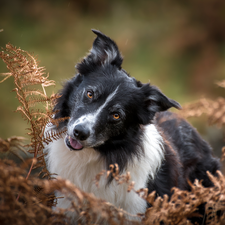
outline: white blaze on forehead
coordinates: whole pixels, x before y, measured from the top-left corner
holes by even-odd
[[[95,112],[86,114],[77,119],[74,123],[70,125],[69,124],[68,131],[69,135],[72,135],[74,130],[75,126],[82,123],[86,125],[85,126],[89,128],[91,133],[93,132],[92,128],[93,128],[101,112],[104,108],[113,98],[116,94],[118,90],[119,86],[118,86],[113,93],[110,94],[105,101]],[[68,123],[70,124],[70,122]]]

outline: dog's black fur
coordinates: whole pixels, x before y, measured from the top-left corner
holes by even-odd
[[[183,119],[173,113],[165,111],[171,107],[181,108],[179,104],[173,100],[168,98],[156,87],[148,84],[143,84],[135,79],[130,77],[121,67],[123,59],[115,42],[100,32],[93,30],[97,37],[93,43],[93,47],[89,55],[76,65],[79,74],[67,82],[61,92],[54,110],[56,112],[55,119],[67,117],[73,118],[61,122],[58,129],[69,125],[83,115],[89,110],[97,110],[104,102],[107,97],[116,89],[115,98],[109,108],[108,114],[111,115],[115,112],[119,112],[120,120],[116,121],[107,115],[105,110],[100,120],[94,125],[94,133],[100,136],[94,136],[96,143],[87,144],[85,141],[89,138],[90,131],[83,127],[79,132],[82,133],[82,138],[75,133],[71,134],[74,142],[83,147],[93,147],[104,159],[106,163],[106,169],[111,164],[118,164],[121,172],[125,172],[129,162],[132,162],[135,157],[139,158],[144,154],[142,150],[142,139],[145,125],[154,124],[161,135],[163,139],[164,159],[154,179],[146,178],[147,182],[146,186],[149,190],[149,192],[156,191],[157,195],[162,196],[165,194],[171,196],[171,187],[178,187],[184,190],[190,190],[187,180],[192,182],[196,179],[203,180],[204,187],[209,187],[213,185],[207,176],[205,171],[209,171],[215,175],[216,171],[220,169],[220,164],[218,159],[213,157],[211,147],[204,141],[193,127]],[[82,91],[87,90],[90,85],[97,88],[89,91],[94,92],[94,97],[90,100]],[[75,150],[71,145],[71,140],[67,138],[66,143],[70,149]],[[82,103],[82,107],[77,106]],[[115,105],[119,102],[119,106]]]
[[[165,156],[166,158],[161,170],[160,170],[154,183],[148,186],[149,191],[157,190],[157,193],[161,196],[166,193],[170,196],[171,192],[170,191],[172,187],[176,186],[182,189],[190,191],[190,187],[188,183],[188,179],[192,184],[195,179],[201,180],[203,185],[206,187],[214,186],[205,172],[208,171],[215,175],[217,170],[220,170],[221,166],[218,158],[212,157],[212,150],[208,143],[202,139],[196,130],[186,121],[177,115],[173,113],[167,111],[165,112],[157,113],[155,118],[155,122],[162,133],[166,142],[165,146],[166,152]]]

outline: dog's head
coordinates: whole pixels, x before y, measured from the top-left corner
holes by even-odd
[[[84,147],[92,147],[97,149],[108,143],[113,143],[114,147],[118,145],[129,137],[129,139],[135,139],[135,137],[140,130],[141,125],[145,125],[151,123],[156,112],[165,111],[171,107],[180,108],[179,103],[166,97],[158,88],[149,84],[143,84],[135,79],[130,77],[121,67],[123,59],[114,41],[100,32],[93,30],[97,37],[94,41],[93,46],[88,55],[84,58],[82,62],[75,65],[79,73],[66,83],[61,93],[61,97],[57,101],[55,108],[56,114],[55,119],[69,117],[71,118],[60,123],[60,127],[67,126],[68,134],[65,139],[67,146],[72,150],[80,150]]]

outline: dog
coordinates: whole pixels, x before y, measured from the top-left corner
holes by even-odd
[[[180,104],[164,95],[157,87],[150,84],[144,84],[132,77],[121,67],[123,59],[116,43],[98,30],[92,30],[97,36],[89,53],[76,67],[78,74],[66,82],[57,99],[54,109],[55,119],[59,121],[59,125],[46,128],[46,133],[52,131],[59,131],[66,128],[67,132],[63,137],[50,143],[44,151],[48,153],[46,159],[48,168],[51,173],[69,180],[85,192],[92,193],[97,197],[101,198],[123,209],[132,214],[144,213],[149,206],[146,201],[133,192],[128,193],[126,184],[117,185],[114,179],[101,179],[97,188],[92,179],[101,171],[108,169],[110,164],[118,164],[120,174],[130,172],[131,178],[135,183],[134,189],[148,188],[148,192],[156,191],[157,196],[172,195],[171,188],[177,187],[183,190],[191,190],[187,180],[194,182],[195,179],[202,180],[205,187],[213,186],[206,173],[207,170],[214,174],[220,169],[220,164],[218,159],[212,156],[211,147],[206,143],[189,123],[174,113],[166,111],[171,107],[181,109]],[[59,199],[57,207],[68,208],[71,203],[66,199]],[[76,216],[70,215],[74,220]]]

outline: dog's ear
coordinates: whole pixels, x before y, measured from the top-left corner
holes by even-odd
[[[161,111],[165,111],[172,107],[179,109],[181,109],[181,107],[179,103],[165,96],[157,87],[149,85],[150,84],[144,84],[140,89],[144,95],[144,101],[143,108],[144,106],[145,116],[142,112],[141,115],[141,122],[142,124],[146,124],[150,122],[154,117],[156,113]]]
[[[119,68],[121,68],[121,66],[123,59],[121,55],[115,42],[105,35],[99,31],[97,30],[92,29],[92,30],[97,36],[98,37],[94,40],[92,49],[90,51],[92,56],[96,62],[100,62],[102,64],[109,63],[113,65],[115,65]]]
[[[76,67],[80,74],[86,74],[93,71],[98,65],[100,66],[107,63],[110,64],[117,66],[120,70],[122,63],[123,59],[121,55],[115,42],[105,35],[99,31],[95,30],[92,30],[97,36],[93,43],[92,49],[91,49],[89,54],[82,60],[82,62],[77,64]]]

